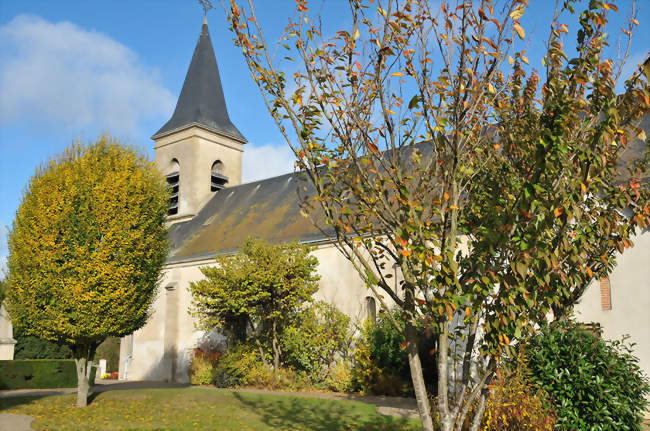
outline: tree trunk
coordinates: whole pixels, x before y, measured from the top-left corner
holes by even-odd
[[[279,371],[280,365],[280,347],[277,338],[277,332],[276,323],[274,320],[272,327],[272,345],[274,356],[273,361],[274,369],[276,373]]]
[[[261,343],[257,337],[253,337],[258,348],[262,362],[265,368],[270,369],[270,367],[267,362],[265,353]]]
[[[407,343],[407,349],[410,371],[419,413],[421,419],[423,431],[434,431],[433,424],[429,402],[420,360],[418,350],[419,337],[416,328],[408,321],[405,328],[405,336]]]
[[[87,402],[89,387],[89,380],[87,377],[88,362],[85,356],[80,358],[75,358],[77,373],[78,382],[77,389],[77,396],[76,407],[87,407]]]
[[[487,395],[486,393],[482,393],[480,397],[476,412],[469,431],[478,431],[480,427],[484,413]]]
[[[75,361],[78,381],[77,390],[77,396],[76,407],[86,407],[87,405],[88,394],[90,385],[89,381],[92,368],[92,360],[94,356],[97,345],[98,344],[79,346],[74,349]]]
[[[448,345],[448,327],[445,322],[443,329],[439,335],[438,348],[438,410],[440,418],[440,431],[453,431],[454,422],[449,409],[448,388],[448,362],[449,358]]]

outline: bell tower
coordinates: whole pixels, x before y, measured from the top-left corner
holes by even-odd
[[[168,220],[173,223],[191,219],[216,192],[225,187],[241,184],[242,157],[243,147],[247,141],[230,120],[228,114],[216,59],[208,30],[207,20],[205,18],[175,110],[170,120],[153,135],[156,165],[166,177],[173,191]]]

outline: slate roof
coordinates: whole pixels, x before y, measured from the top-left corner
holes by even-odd
[[[298,187],[306,187],[309,193],[314,189],[305,181],[298,178],[298,174],[292,173],[259,181],[226,188],[217,192],[192,220],[173,225],[169,236],[172,247],[167,263],[171,263],[213,257],[217,253],[227,253],[236,251],[246,238],[250,236],[274,243],[295,241],[308,242],[325,240],[326,236],[314,226],[310,218],[304,216],[300,213]]]
[[[155,133],[152,138],[157,138],[166,134],[192,126],[198,126],[227,136],[244,143],[247,141],[229,119],[218,68],[206,21],[204,20],[201,32],[174,112],[170,120]]]

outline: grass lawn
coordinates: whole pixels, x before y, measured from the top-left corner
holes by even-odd
[[[372,405],[351,401],[341,401],[274,395],[264,395],[207,388],[117,390],[96,394],[87,408],[79,409],[73,407],[76,395],[63,395],[40,397],[0,398],[0,412],[31,415],[37,419],[31,426],[37,430],[277,430],[303,430],[307,431],[348,430],[386,431],[391,430],[419,430],[418,422],[413,420],[383,416]]]

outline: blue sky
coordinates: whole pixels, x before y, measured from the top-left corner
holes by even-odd
[[[38,0],[22,1],[0,0],[0,262],[6,254],[6,232],[12,221],[26,183],[38,165],[59,153],[74,139],[92,140],[104,131],[143,147],[153,156],[153,143],[149,137],[168,120],[175,106],[202,23],[202,10],[194,0],[114,0],[100,1]],[[238,49],[234,45],[222,11],[218,8],[208,14],[209,26],[231,119],[249,141],[244,154],[244,182],[288,172],[292,169],[293,157],[270,117]],[[529,57],[539,63],[552,8],[549,0],[533,0],[522,22],[529,36]],[[292,0],[257,0],[258,16],[271,40],[286,23],[296,3]],[[646,26],[650,21],[650,13],[647,6],[640,13],[641,30],[637,31],[631,54],[632,61],[641,61],[649,50],[650,36]],[[342,0],[325,0],[322,10],[329,27],[345,25],[346,2]],[[611,21],[616,25],[625,17],[628,0],[616,2],[621,10]]]

